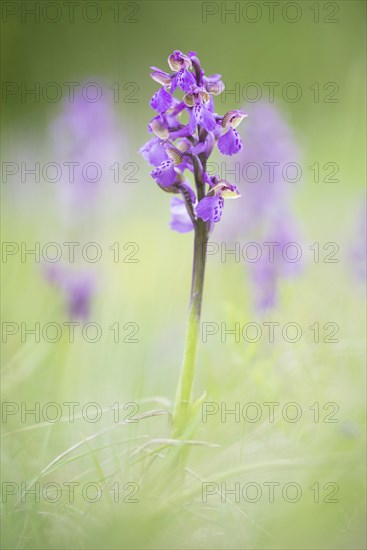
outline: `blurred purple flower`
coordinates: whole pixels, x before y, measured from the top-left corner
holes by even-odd
[[[242,195],[246,198],[232,206],[234,224],[230,220],[224,221],[223,228],[227,236],[243,235],[244,231],[250,232],[264,225],[269,223],[269,219],[277,218],[279,209],[289,204],[295,183],[287,181],[295,175],[300,162],[300,154],[291,128],[274,105],[263,101],[251,105],[247,110],[249,115],[248,122],[246,126],[246,154],[239,154],[236,161],[227,160],[224,167],[231,175],[235,173]]]
[[[61,113],[54,122],[51,129],[55,154],[58,161],[63,167],[63,178],[57,185],[60,191],[60,199],[65,208],[71,223],[81,217],[85,212],[89,213],[90,209],[99,206],[100,193],[107,179],[111,180],[113,174],[110,168],[113,164],[120,160],[123,147],[121,135],[117,124],[110,93],[102,84],[96,83],[102,92],[101,97],[94,101],[90,101],[84,91],[86,87],[82,86],[73,99],[64,102]]]
[[[69,319],[73,321],[81,321],[85,322],[89,320],[92,299],[95,293],[95,278],[90,272],[81,270],[77,271],[73,271],[63,266],[52,264],[45,267],[44,272],[46,279],[59,290],[66,307]]]
[[[121,161],[121,155],[123,150],[122,135],[119,128],[113,106],[111,93],[101,82],[89,80],[78,87],[74,97],[68,99],[63,103],[61,112],[51,125],[51,138],[55,159],[62,168],[62,178],[55,183],[57,209],[66,223],[64,239],[73,241],[86,235],[90,238],[99,231],[99,222],[105,214],[103,207],[111,196],[108,214],[113,210],[112,200],[121,207],[116,197],[116,185],[113,193],[103,193],[104,188],[113,181],[117,163]],[[92,300],[95,294],[95,276],[86,269],[79,269],[66,264],[52,265],[44,269],[45,278],[56,287],[61,294],[70,319],[86,321],[89,317]],[[91,99],[87,92],[92,86],[99,91],[98,97]]]
[[[300,271],[300,260],[294,263],[282,257],[282,250],[287,243],[300,241],[298,225],[292,214],[292,199],[294,183],[286,180],[292,179],[297,172],[300,162],[300,155],[291,129],[273,104],[265,102],[252,104],[248,111],[249,117],[246,129],[246,157],[240,154],[236,162],[226,162],[226,171],[232,170],[241,179],[240,188],[245,200],[233,205],[233,216],[225,221],[221,229],[227,240],[238,239],[258,242],[262,249],[262,255],[258,262],[248,263],[251,279],[254,286],[255,304],[258,310],[270,309],[277,304],[280,280],[284,277],[295,275]],[[279,243],[274,249],[274,261],[269,257],[269,248],[262,245],[267,242]]]
[[[171,201],[171,218],[170,227],[174,230],[182,233],[189,232],[194,229],[194,225],[189,216],[187,210],[186,205],[184,200],[178,197],[173,197]]]
[[[259,261],[250,264],[250,273],[254,288],[254,298],[255,306],[258,311],[267,311],[277,306],[279,299],[279,288],[281,279],[291,277],[300,272],[299,243],[299,233],[297,225],[289,211],[280,211],[277,219],[272,223],[261,244],[262,252]],[[262,243],[267,243],[266,247]]]

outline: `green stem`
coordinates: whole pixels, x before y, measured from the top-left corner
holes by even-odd
[[[194,252],[190,307],[185,346],[183,364],[181,371],[173,418],[174,434],[177,438],[182,435],[190,415],[190,407],[194,377],[198,342],[200,330],[200,321],[203,292],[208,234],[207,224],[198,218],[195,225]]]

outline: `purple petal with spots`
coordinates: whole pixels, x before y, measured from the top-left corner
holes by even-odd
[[[216,126],[216,122],[214,116],[207,110],[205,106],[198,104],[193,107],[193,111],[196,121],[200,125],[205,129],[210,132],[214,131]]]
[[[150,104],[152,108],[160,113],[164,113],[171,107],[172,101],[172,97],[170,93],[166,91],[167,90],[163,87],[155,93],[152,98]]]
[[[243,147],[241,139],[239,133],[234,128],[230,128],[224,135],[219,138],[218,143],[218,147],[221,153],[226,155],[231,156],[241,151]]]
[[[182,68],[177,74],[177,83],[180,88],[185,92],[188,92],[192,89],[190,88],[196,84],[196,83],[194,75],[187,70],[188,69]]]
[[[177,177],[177,174],[174,168],[174,164],[173,160],[169,159],[164,161],[151,172],[151,176],[156,180],[156,182],[164,187],[167,187],[175,182]]]
[[[196,212],[198,217],[200,217],[204,221],[211,221],[215,223],[219,222],[221,218],[224,203],[224,199],[218,195],[212,196],[207,196],[202,199],[198,204],[196,208]]]

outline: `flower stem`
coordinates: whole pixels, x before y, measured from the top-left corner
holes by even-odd
[[[196,360],[198,342],[200,330],[200,320],[204,281],[207,245],[208,239],[208,229],[207,224],[198,218],[195,225],[194,254],[190,306],[185,346],[183,363],[181,371],[173,417],[174,435],[179,438],[183,433],[190,415],[190,407]]]

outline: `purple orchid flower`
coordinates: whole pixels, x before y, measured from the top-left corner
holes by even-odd
[[[239,198],[240,194],[238,188],[234,185],[229,184],[226,180],[220,180],[198,204],[196,210],[197,215],[204,221],[209,221],[215,223],[219,222],[221,218],[224,204],[224,198]]]
[[[183,99],[184,103],[189,107],[193,107],[190,114],[190,125],[191,133],[194,133],[197,124],[201,126],[209,132],[214,132],[216,125],[216,121],[214,116],[210,109],[210,95],[204,88],[196,87],[192,87],[191,92],[186,94]]]
[[[230,111],[224,116],[222,120],[222,124],[223,128],[228,128],[228,131],[224,135],[219,138],[218,143],[218,147],[221,152],[226,155],[231,156],[240,152],[243,148],[242,140],[239,134],[235,128],[247,115],[243,112],[239,110]]]
[[[167,187],[173,184],[177,180],[178,174],[176,170],[174,162],[171,158],[167,160],[165,160],[159,165],[151,172],[151,176],[155,179],[158,184],[164,187]]]
[[[190,163],[188,157],[184,157],[180,149],[174,146],[171,142],[167,141],[162,144],[167,156],[151,173],[152,176],[160,186],[167,187],[178,181],[180,179],[180,175]]]
[[[168,63],[172,71],[176,73],[173,77],[171,83],[171,94],[175,91],[178,85],[183,91],[188,92],[191,87],[195,85],[195,79],[194,74],[190,73],[188,69],[192,68],[192,63],[190,58],[178,50],[175,50],[173,54],[168,57]]]
[[[243,147],[240,136],[235,128],[247,115],[241,110],[228,111],[223,117],[216,114],[214,107],[214,97],[225,89],[219,73],[207,77],[195,52],[184,53],[176,49],[168,58],[168,65],[173,73],[168,73],[152,66],[151,78],[162,86],[153,96],[150,105],[158,114],[149,122],[148,130],[155,136],[140,149],[140,153],[154,168],[151,172],[151,176],[162,189],[170,193],[181,194],[181,198],[175,197],[171,202],[171,211],[172,215],[171,228],[181,232],[186,232],[194,228],[198,220],[205,222],[209,230],[221,219],[225,198],[238,198],[240,195],[237,187],[218,177],[209,178],[205,169],[208,159],[217,143],[220,153],[231,156],[241,151]],[[185,170],[194,174],[196,193],[191,187],[189,192],[185,177]],[[172,96],[178,88],[185,93],[179,98]],[[188,114],[188,122],[183,124],[180,117],[184,113]]]

